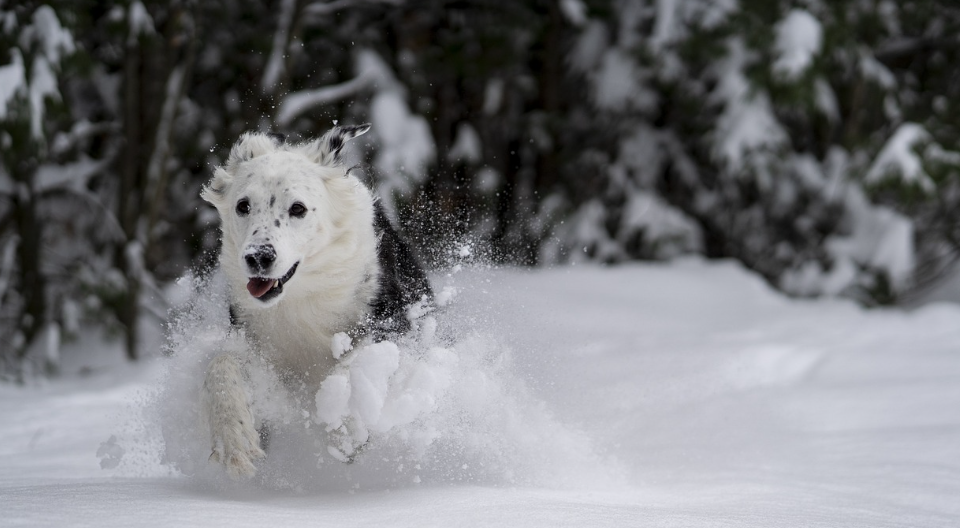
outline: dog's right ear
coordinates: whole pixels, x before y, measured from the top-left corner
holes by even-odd
[[[279,150],[286,138],[282,134],[272,133],[247,132],[243,134],[233,146],[226,162],[223,167],[219,167],[214,171],[214,175],[210,182],[201,189],[201,198],[217,207],[222,203],[228,188],[235,176],[238,167],[241,163],[262,155]]]
[[[219,167],[215,169],[213,178],[207,184],[202,187],[200,195],[202,199],[213,205],[219,209],[220,205],[224,202],[227,189],[233,179],[233,175],[222,168]]]
[[[271,134],[256,132],[248,132],[243,134],[232,148],[224,168],[233,175],[239,164],[262,155],[279,150],[283,142],[283,136],[276,134]]]

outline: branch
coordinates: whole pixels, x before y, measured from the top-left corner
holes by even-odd
[[[952,36],[932,37],[904,38],[886,43],[878,47],[875,53],[876,59],[885,65],[889,66],[894,63],[919,55],[925,55],[934,50],[954,50],[960,43],[960,37]]]
[[[160,119],[155,134],[155,143],[148,162],[146,174],[147,180],[144,196],[150,202],[146,212],[147,226],[145,245],[149,246],[152,240],[152,230],[157,218],[158,212],[164,202],[163,198],[168,177],[166,166],[170,151],[170,142],[178,107],[183,93],[185,73],[185,65],[179,64],[171,72],[166,85],[166,95],[162,107]]]
[[[277,118],[278,126],[288,126],[295,118],[314,107],[344,99],[360,91],[368,86],[373,79],[373,75],[367,71],[344,83],[332,85],[310,90],[305,90],[289,94],[283,100],[278,111]]]
[[[276,92],[285,68],[284,56],[290,43],[290,35],[296,11],[297,0],[283,0],[276,31],[274,34],[272,47],[270,56],[265,66],[261,84],[261,90],[266,95],[271,95]]]

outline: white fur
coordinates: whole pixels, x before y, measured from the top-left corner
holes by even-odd
[[[330,344],[335,333],[349,330],[368,315],[369,304],[375,296],[378,282],[377,240],[373,226],[373,198],[365,186],[342,167],[335,165],[336,156],[328,150],[330,134],[304,145],[283,145],[262,134],[247,134],[238,141],[224,167],[216,169],[213,180],[203,190],[202,197],[216,207],[221,219],[222,241],[220,264],[229,284],[233,304],[247,329],[253,352],[264,355],[290,387],[302,386],[314,392],[335,363]],[[210,363],[203,389],[202,400],[211,434],[212,460],[222,463],[231,477],[250,476],[257,470],[251,461],[264,456],[257,442],[255,418],[250,412],[249,391],[244,379],[241,354],[225,352]],[[269,278],[280,278],[297,262],[297,270],[278,297],[265,302],[250,295],[246,286],[251,274],[243,257],[251,248],[269,243],[276,249],[276,260]],[[294,202],[303,203],[308,213],[302,218],[292,217],[288,211]],[[240,199],[248,199],[252,210],[245,216],[235,210]]]

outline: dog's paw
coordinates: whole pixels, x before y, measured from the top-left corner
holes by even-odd
[[[266,455],[259,445],[259,434],[248,421],[235,420],[233,424],[223,424],[219,434],[215,433],[212,440],[212,452],[208,460],[221,464],[228,475],[234,480],[238,480],[252,477],[257,471],[254,461],[263,459]]]

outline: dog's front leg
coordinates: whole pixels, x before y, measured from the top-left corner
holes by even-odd
[[[263,458],[265,454],[259,445],[259,436],[256,430],[241,366],[234,357],[224,354],[213,359],[209,365],[203,387],[203,404],[207,422],[210,428],[212,447],[211,460],[221,463],[231,478],[251,477],[257,472],[252,460]]]

